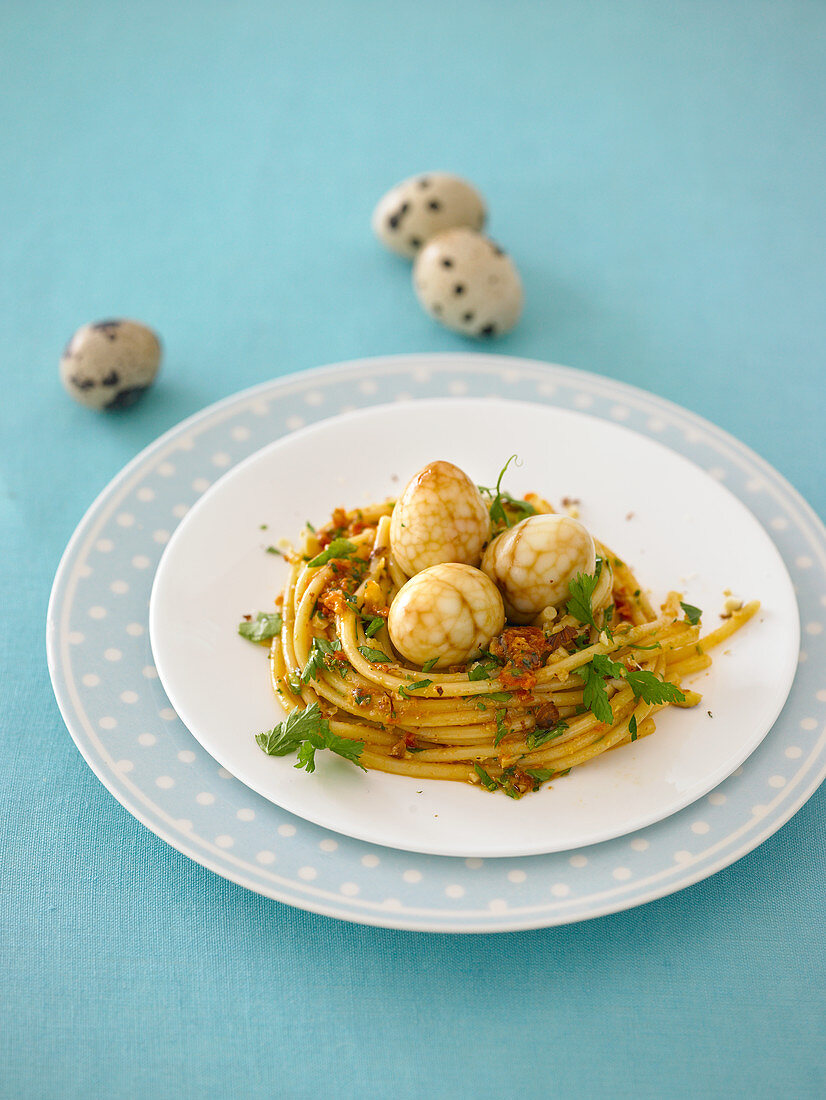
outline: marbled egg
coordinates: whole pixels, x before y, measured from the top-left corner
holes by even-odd
[[[67,391],[79,403],[94,409],[107,410],[125,408],[133,404],[152,383],[158,372],[161,356],[161,345],[158,337],[150,328],[136,321],[121,319],[85,324],[78,329],[67,344],[60,361],[60,377]]]
[[[498,590],[485,574],[471,566],[454,563],[445,563],[425,569],[406,583],[396,595],[390,607],[388,628],[394,647],[411,662],[420,666],[435,658],[434,668],[463,663],[476,657],[504,627],[505,615],[502,598]]]
[[[391,250],[411,259],[431,237],[447,229],[458,226],[466,226],[476,230],[481,229],[485,223],[486,213],[484,201],[472,185],[460,178],[446,173],[433,172],[405,180],[392,188],[379,202],[374,211],[372,225],[377,238]]]
[[[567,600],[569,595],[568,582],[579,573],[594,573],[596,561],[596,552],[593,538],[581,522],[567,515],[543,514],[526,518],[500,534],[486,549],[481,566],[502,594],[509,622],[528,623],[548,606],[556,606]]]
[[[435,461],[428,464],[411,479],[396,502],[391,519],[390,536],[391,550],[403,573],[411,576],[433,565],[448,562],[478,565],[485,544],[490,535],[490,522],[488,508],[477,487],[460,468],[446,461]]]
[[[523,294],[521,280],[513,262],[495,243],[471,229],[457,228],[446,231],[431,239],[417,257],[413,271],[414,288],[421,304],[428,313],[447,327],[468,336],[487,338],[507,332],[517,323],[522,310]]]

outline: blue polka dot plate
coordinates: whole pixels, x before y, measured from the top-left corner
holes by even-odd
[[[792,585],[778,551],[755,517],[730,491],[698,466],[647,437],[579,411],[505,399],[456,397],[375,406],[323,420],[266,446],[220,478],[183,519],[161,557],[150,601],[150,639],[160,680],[174,710],[208,753],[251,789],[302,818],[361,840],[425,854],[490,858],[576,849],[630,833],[686,807],[728,777],[761,741],[782,709],[796,670],[800,626]],[[507,488],[521,494],[533,488],[556,500],[575,499],[587,527],[639,572],[638,581],[652,590],[655,607],[676,587],[705,612],[706,633],[718,620],[728,586],[761,600],[760,612],[734,640],[715,651],[714,666],[691,684],[703,693],[702,707],[668,709],[657,716],[657,734],[592,762],[519,802],[469,785],[360,771],[331,754],[319,754],[313,775],[296,769],[292,758],[264,758],[252,735],[285,718],[272,692],[266,655],[236,633],[241,612],[271,608],[289,573],[285,562],[266,550],[281,535],[295,539],[308,518],[320,526],[342,502],[352,507],[392,497],[428,460],[447,458],[482,483],[494,483],[504,459],[518,450],[519,465],[509,467]]]
[[[131,813],[174,847],[236,883],[299,907],[358,922],[432,931],[502,931],[570,922],[624,909],[685,887],[730,864],[777,830],[815,790],[824,775],[826,751],[823,619],[826,615],[826,531],[805,503],[773,469],[723,431],[666,401],[614,381],[559,367],[501,357],[462,354],[394,357],[339,365],[273,381],[214,405],[162,436],[131,463],[91,506],[66,550],[56,578],[48,615],[48,652],[53,684],[66,723],[84,757],[105,785]],[[487,858],[473,849],[464,857],[409,852],[343,834],[296,816],[242,782],[188,731],[161,687],[149,642],[148,603],[157,564],[177,525],[196,505],[217,478],[269,444],[325,419],[363,407],[400,404],[435,398],[502,398],[552,410],[570,422],[583,413],[591,424],[618,425],[690,462],[744,503],[791,573],[801,614],[803,646],[791,691],[778,719],[749,757],[708,794],[642,829],[626,822],[621,837],[577,845],[544,854]],[[655,572],[653,551],[635,563],[639,574],[657,591],[666,574]],[[521,476],[542,492],[547,478],[526,464]],[[681,561],[676,586],[695,591]],[[548,492],[567,492],[560,467]],[[504,801],[470,790],[481,806]]]

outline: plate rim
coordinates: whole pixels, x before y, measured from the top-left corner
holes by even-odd
[[[73,554],[100,505],[127,480],[130,475],[179,434],[202,421],[219,422],[215,415],[266,391],[305,387],[314,378],[377,371],[384,376],[408,371],[413,363],[467,373],[483,370],[500,378],[503,371],[524,369],[535,374],[545,371],[586,390],[601,386],[601,393],[649,411],[651,403],[707,433],[738,467],[745,468],[742,459],[748,459],[749,468],[768,476],[767,490],[778,504],[793,506],[808,525],[811,540],[819,539],[820,564],[826,566],[826,529],[818,514],[786,477],[745,443],[694,411],[656,393],[612,377],[536,359],[477,352],[456,351],[413,353],[359,358],[279,375],[228,395],[181,420],[145,446],[102,489],[82,515],[61,556],[48,602],[46,638],[49,670],[61,715],[83,759],[114,798],[160,839],[206,868],[252,891],[308,911],[355,923],[406,930],[480,934],[548,927],[599,917],[648,903],[697,883],[742,858],[782,827],[805,804],[826,777],[826,761],[805,775],[795,796],[778,805],[776,816],[753,828],[743,844],[705,863],[685,866],[676,881],[666,882],[631,900],[621,895],[578,916],[546,910],[539,916],[520,915],[519,909],[511,909],[492,920],[440,920],[428,915],[420,920],[413,909],[393,911],[346,910],[344,898],[320,901],[309,893],[299,896],[238,873],[230,874],[225,866],[186,837],[149,818],[116,784],[117,777],[105,772],[74,727],[69,697],[60,675],[56,615]]]
[[[187,729],[206,752],[252,790],[281,809],[312,824],[350,838],[398,851],[452,858],[512,859],[571,852],[627,836],[665,820],[695,804],[722,783],[755,752],[768,735],[783,710],[795,680],[800,642],[800,617],[792,579],[781,553],[750,508],[726,485],[715,481],[698,463],[674,450],[658,439],[649,437],[622,424],[611,424],[615,431],[642,439],[653,451],[652,460],[656,460],[657,452],[665,452],[693,469],[706,481],[716,486],[757,526],[774,553],[791,608],[791,647],[783,653],[781,670],[786,687],[782,696],[771,709],[771,718],[757,740],[749,740],[748,746],[722,775],[718,770],[686,799],[664,813],[642,818],[618,832],[604,831],[602,835],[565,845],[504,852],[483,850],[442,851],[420,846],[387,842],[318,817],[309,816],[295,805],[279,802],[249,775],[241,776],[230,758],[208,738],[204,740],[183,715],[191,715],[190,699],[178,692],[173,678],[171,693],[164,678],[164,659],[160,660],[156,642],[159,638],[158,620],[161,615],[157,595],[159,583],[163,584],[162,571],[172,569],[176,542],[197,514],[202,514],[215,493],[230,480],[237,481],[247,469],[267,460],[270,453],[306,436],[317,435],[327,425],[349,422],[412,406],[448,406],[454,402],[485,406],[500,404],[526,410],[538,408],[574,421],[589,420],[596,424],[606,422],[586,411],[550,405],[536,406],[528,401],[498,395],[489,397],[463,396],[421,398],[400,406],[390,401],[328,416],[264,444],[228,469],[206,490],[182,519],[163,550],[152,580],[149,608],[149,634],[156,667],[165,693]],[[169,655],[169,642],[160,649],[164,658]]]

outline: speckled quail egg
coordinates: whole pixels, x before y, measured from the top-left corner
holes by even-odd
[[[122,409],[132,405],[153,382],[158,372],[161,356],[160,340],[151,329],[139,322],[124,319],[102,321],[81,326],[70,339],[60,361],[60,378],[69,394],[79,403],[98,410]]]
[[[472,185],[460,178],[446,173],[432,172],[405,180],[392,188],[377,204],[372,219],[373,229],[379,240],[391,250],[409,258],[414,257],[422,246],[434,235],[452,227],[465,226],[478,230],[484,225],[486,216],[484,201]]]
[[[402,587],[392,602],[388,618],[388,628],[393,645],[408,660],[419,666],[436,657],[435,668],[465,662],[477,656],[504,627],[505,615],[502,598],[496,587],[484,573],[471,566],[455,563],[445,563],[432,566],[418,573]]]
[[[568,583],[577,574],[595,572],[596,552],[593,538],[581,522],[567,515],[543,514],[528,517],[502,533],[490,543],[483,557],[481,568],[496,585],[503,597],[509,621],[526,624],[547,607],[562,604],[569,596]]]
[[[461,469],[447,461],[433,461],[412,477],[393,508],[390,531],[391,550],[403,573],[411,576],[433,565],[448,562],[478,565],[485,544],[490,534],[490,522],[488,509],[477,487]]]
[[[486,338],[505,333],[514,327],[520,317],[523,301],[521,280],[513,262],[495,243],[478,233],[466,228],[450,229],[431,239],[418,256],[413,269],[414,287],[420,302],[428,313],[447,327],[468,336]]]

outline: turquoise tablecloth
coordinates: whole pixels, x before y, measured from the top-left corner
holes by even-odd
[[[5,2],[0,11],[0,260],[2,671],[2,997],[0,1093],[13,1097],[473,1096],[823,1096],[823,796],[815,797],[780,833],[739,863],[698,886],[635,911],[561,929],[481,938],[398,933],[341,924],[262,899],[198,867],[147,832],[99,784],[73,747],[51,696],[42,647],[48,589],[62,548],[90,500],[132,455],[181,417],[248,384],[313,365],[376,353],[463,348],[462,340],[433,325],[415,306],[405,265],[379,250],[368,231],[372,203],[396,179],[426,168],[450,168],[475,179],[490,200],[492,231],[520,262],[528,295],[524,322],[495,349],[591,369],[659,392],[713,419],[765,455],[824,513],[823,438],[826,10],[821,3],[651,2],[183,3]],[[111,315],[143,317],[163,334],[167,356],[161,384],[132,413],[105,418],[71,404],[55,373],[61,346],[79,322]]]

